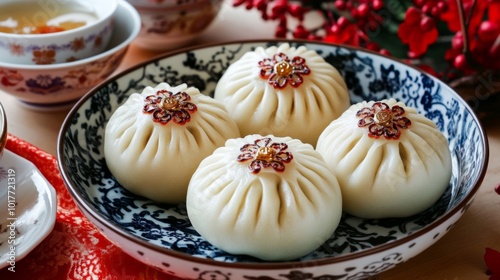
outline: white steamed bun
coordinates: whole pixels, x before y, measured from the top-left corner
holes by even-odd
[[[285,43],[280,45],[267,48],[258,47],[253,51],[247,52],[239,59],[230,65],[218,82],[215,91],[214,98],[225,104],[228,111],[239,127],[242,135],[257,134],[272,134],[276,136],[287,136],[298,139],[312,145],[316,145],[317,139],[326,126],[333,120],[342,114],[350,106],[350,97],[345,82],[337,69],[327,62],[315,50],[309,50],[303,46],[296,48]]]
[[[204,157],[210,155],[218,146],[223,146],[226,140],[230,138],[239,137],[239,130],[235,123],[229,116],[223,105],[208,96],[201,94],[197,88],[183,84],[173,87],[166,83],[161,83],[155,87],[146,87],[142,93],[134,93],[113,113],[106,126],[105,131],[104,152],[107,165],[110,171],[122,186],[132,192],[159,202],[170,203],[184,202],[190,178]]]
[[[406,217],[423,211],[438,200],[449,184],[452,164],[447,140],[432,121],[419,113],[415,109],[393,99],[376,102],[363,102],[353,105],[340,117],[331,123],[320,136],[316,149],[321,153],[329,167],[336,174],[342,191],[344,211],[353,215],[366,218]]]
[[[219,148],[211,155],[204,159],[193,176],[189,185],[186,204],[189,218],[194,228],[208,241],[220,249],[233,254],[246,254],[265,260],[292,260],[307,254],[319,247],[329,238],[338,226],[342,213],[342,203],[340,190],[335,176],[328,168],[319,154],[311,145],[303,143],[299,140],[288,137],[250,135],[243,138],[229,139],[224,146]]]

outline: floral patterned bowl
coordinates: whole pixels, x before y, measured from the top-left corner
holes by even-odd
[[[140,30],[140,17],[136,10],[128,3],[124,1],[119,1],[118,6],[113,15],[114,24],[118,27],[119,32],[113,32],[108,46],[105,51],[97,55],[87,58],[72,62],[47,65],[25,65],[0,62],[0,90],[15,96],[24,105],[37,110],[53,110],[74,105],[75,101],[86,93],[93,87],[107,78],[120,64],[130,44],[137,36]]]
[[[265,279],[274,280],[297,279],[363,279],[375,275],[415,256],[433,244],[447,233],[463,214],[472,201],[485,174],[489,155],[486,136],[475,115],[463,99],[449,87],[437,79],[412,67],[383,56],[358,49],[315,42],[287,41],[293,45],[302,45],[315,50],[339,69],[347,83],[353,104],[365,100],[379,100],[393,97],[413,107],[434,121],[448,140],[453,164],[452,178],[446,191],[432,207],[412,217],[379,220],[362,219],[344,214],[337,230],[320,248],[297,260],[285,262],[268,262],[241,255],[232,255],[215,248],[194,230],[187,215],[185,204],[173,205],[162,204],[131,194],[118,183],[107,168],[103,152],[103,140],[106,123],[115,110],[134,92],[141,92],[145,86],[154,86],[163,81],[173,84],[187,83],[212,96],[217,82],[229,65],[246,53],[258,46],[269,47],[282,41],[248,41],[201,47],[184,52],[172,53],[137,66],[108,80],[81,99],[67,116],[59,136],[58,157],[59,167],[68,189],[79,207],[104,235],[133,257],[164,272],[186,279]]]
[[[78,10],[93,13],[96,19],[84,25],[77,28],[59,32],[46,33],[42,30],[40,34],[17,34],[0,32],[0,61],[5,63],[33,65],[63,63],[83,59],[101,53],[107,46],[110,40],[112,34],[113,26],[112,16],[118,4],[118,0],[109,0],[105,1],[93,0],[47,1],[21,0],[4,0],[0,5],[0,10],[6,8],[2,6],[14,3],[31,5],[40,8],[31,18],[25,17],[26,21],[32,22],[35,26],[41,25],[42,19],[46,20],[57,14],[59,10],[65,10],[67,6],[78,7]],[[79,16],[74,14],[69,14],[73,19]]]
[[[206,29],[216,17],[223,0],[191,0],[183,1],[161,0],[127,0],[140,12],[142,23],[142,27],[139,35],[134,44],[142,48],[155,51],[163,51],[170,50],[187,45]]]

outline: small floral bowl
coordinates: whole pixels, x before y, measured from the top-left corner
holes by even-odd
[[[0,5],[0,10],[7,9],[9,5],[29,5],[37,7],[37,11],[33,13],[32,18],[28,16],[21,18],[19,22],[26,21],[40,29],[36,34],[8,33],[0,32],[0,61],[6,63],[33,65],[63,63],[83,59],[100,53],[105,50],[111,38],[113,26],[112,16],[118,4],[118,0],[109,0],[105,1],[93,0],[41,1],[29,0],[4,0]],[[58,32],[50,32],[56,27],[43,25],[45,21],[60,13],[66,13],[53,20],[64,21],[68,18],[72,20],[82,18],[82,22],[89,18],[93,18],[84,25],[76,28]],[[76,9],[71,12],[66,9]]]
[[[112,32],[109,45],[102,53],[91,57],[72,62],[47,65],[28,65],[8,63],[0,61],[0,90],[15,96],[25,106],[38,110],[54,110],[70,106],[93,87],[104,80],[118,67],[131,43],[139,33],[141,24],[139,14],[130,4],[124,1],[119,1],[117,8],[113,14],[114,24],[120,28]]]
[[[223,279],[227,280],[254,279],[280,280],[287,279],[366,279],[412,258],[433,244],[450,231],[472,202],[485,175],[488,161],[488,145],[486,136],[476,116],[464,100],[445,83],[417,69],[384,56],[360,49],[317,42],[285,41],[295,46],[302,45],[317,52],[338,69],[346,81],[352,102],[394,98],[412,107],[433,121],[448,140],[452,161],[452,178],[445,192],[435,204],[418,214],[405,218],[383,219],[364,219],[344,214],[336,231],[321,247],[302,258],[283,262],[269,262],[246,256],[227,253],[210,244],[192,226],[184,203],[176,204],[163,204],[132,194],[119,184],[108,169],[104,155],[104,131],[110,116],[134,93],[163,82],[175,85],[185,83],[213,96],[216,85],[228,66],[256,47],[267,47],[283,43],[283,40],[238,42],[199,47],[168,54],[137,66],[109,79],[95,88],[79,101],[68,115],[61,129],[58,140],[58,164],[67,188],[81,210],[107,238],[133,257],[166,273],[185,279]]]
[[[141,14],[142,26],[140,34],[134,43],[138,46],[142,48],[154,51],[164,51],[173,49],[187,45],[206,29],[216,17],[223,1],[221,0],[188,0],[184,1],[162,0],[128,0],[138,11]]]

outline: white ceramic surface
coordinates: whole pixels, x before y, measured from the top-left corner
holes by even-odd
[[[13,3],[29,3],[32,5],[37,5],[41,8],[34,19],[26,19],[35,23],[41,19],[45,18],[49,18],[69,2],[77,2],[84,9],[95,14],[98,19],[78,28],[61,32],[42,34],[13,34],[0,32],[0,61],[6,63],[32,65],[61,63],[74,61],[97,55],[106,49],[111,37],[113,29],[113,22],[112,17],[118,4],[118,0],[108,0],[104,1],[94,0],[37,1],[33,0],[4,0],[0,5],[0,10],[5,5]]]
[[[0,206],[2,210],[0,213],[0,268],[10,266],[23,258],[47,237],[53,229],[56,220],[57,202],[55,190],[33,163],[19,156],[8,150],[5,149],[3,157],[0,161]]]
[[[118,28],[113,33],[109,44],[105,51],[92,57],[72,62],[47,65],[22,65],[0,62],[0,89],[16,97],[23,105],[35,110],[49,111],[71,107],[76,101],[93,87],[111,75],[121,62],[130,44],[137,36],[140,30],[140,17],[136,10],[127,2],[120,0],[113,16],[113,22]]]

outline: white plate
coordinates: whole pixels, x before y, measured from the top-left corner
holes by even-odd
[[[56,219],[57,203],[55,190],[33,163],[19,156],[8,150],[4,150],[4,154],[0,162],[0,269],[11,265],[10,261],[14,261],[12,264],[22,259],[47,237],[54,227]]]

